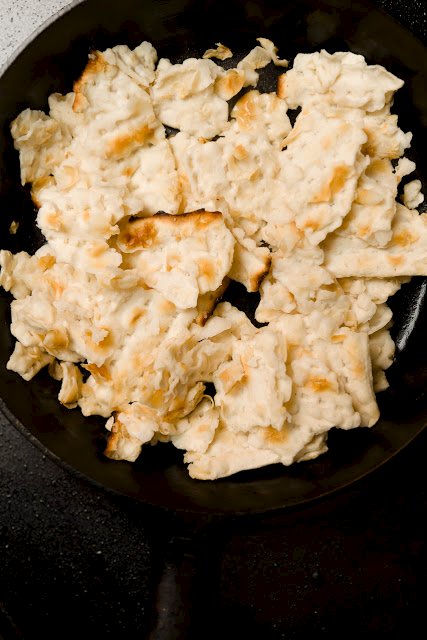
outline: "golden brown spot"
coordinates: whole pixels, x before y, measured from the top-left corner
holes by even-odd
[[[367,137],[367,141],[364,144],[361,149],[362,153],[372,156],[375,156],[377,147],[376,140],[376,134],[374,130],[367,127],[364,131]]]
[[[200,401],[205,391],[205,385],[202,383],[197,383],[195,389],[193,387],[192,393],[195,390],[194,396],[190,399],[186,396],[184,397],[180,396],[175,398],[171,403],[169,412],[164,417],[164,422],[174,422],[178,419],[187,415],[195,408]]]
[[[52,291],[54,295],[55,298],[59,298],[62,294],[64,290],[64,287],[57,281],[52,278],[47,278],[47,283],[49,287]]]
[[[187,197],[184,195],[190,191],[190,182],[188,177],[185,173],[181,173],[178,175],[177,196],[179,199],[180,197],[179,214],[184,214],[187,204]]]
[[[157,236],[157,230],[155,224],[149,219],[145,220],[139,220],[129,223],[127,233],[124,234],[123,238],[123,242],[128,249],[143,248],[152,247]]]
[[[45,271],[51,268],[56,262],[56,258],[50,254],[46,254],[48,255],[43,256],[38,259],[38,264],[40,268],[44,271]]]
[[[335,167],[331,176],[328,181],[324,184],[320,190],[311,200],[312,203],[331,202],[334,196],[341,191],[345,184],[349,174],[349,167],[344,165]]]
[[[215,277],[215,267],[212,261],[207,259],[200,259],[198,263],[199,271],[199,276],[205,277],[208,281],[212,281]]]
[[[137,353],[132,356],[128,367],[123,370],[120,370],[115,376],[114,384],[116,389],[121,389],[120,383],[122,380],[126,380],[129,375],[129,369],[132,371],[141,373],[149,379],[153,372],[151,367],[153,359],[151,354],[145,354]]]
[[[185,213],[184,216],[188,217],[189,222],[193,216],[196,228],[200,229],[204,229],[211,224],[218,221],[222,218],[222,214],[219,212],[208,212],[203,210],[199,212]],[[182,221],[183,216],[178,216],[178,220]]]
[[[408,228],[403,228],[402,230],[394,234],[392,239],[391,244],[396,246],[406,247],[412,244],[418,240],[419,236],[415,234]]]
[[[335,293],[336,292],[340,289],[337,283],[332,283],[328,285],[322,285],[322,290],[324,290]]]
[[[146,314],[146,313],[145,309],[141,308],[136,308],[132,310],[132,313],[129,320],[129,324],[133,325],[134,324],[141,318]]]
[[[249,177],[249,181],[254,182],[258,180],[262,177],[262,172],[260,168],[256,168],[251,174]]]
[[[238,100],[232,112],[232,115],[236,120],[241,129],[249,129],[256,118],[257,113],[256,102],[259,92],[255,90],[252,90],[247,93]]]
[[[49,228],[59,231],[62,230],[63,227],[61,219],[61,214],[58,212],[54,212],[49,214],[48,214],[45,219],[46,222]]]
[[[275,444],[279,445],[285,443],[289,437],[288,430],[284,427],[280,430],[275,429],[274,427],[270,426],[263,429],[264,436],[264,440],[269,443],[274,445]]]
[[[236,70],[235,69],[231,69],[222,76],[217,78],[215,82],[215,90],[223,99],[228,100],[238,93],[242,89],[244,82],[244,75]]]
[[[377,129],[367,127],[364,130],[367,136],[367,142],[362,146],[361,150],[363,154],[373,156],[377,155],[378,151],[379,146],[381,150],[381,155],[384,155],[386,159],[396,159],[400,157],[400,152],[397,144],[392,144],[388,139],[388,146],[378,140]]]
[[[367,224],[363,225],[358,228],[357,235],[362,238],[367,236],[371,233],[372,229],[371,225],[370,224]]]
[[[85,222],[88,222],[90,218],[90,210],[86,208],[86,210],[85,208],[82,214],[82,217]]]
[[[109,159],[123,155],[132,147],[143,145],[151,136],[153,132],[152,128],[146,124],[139,128],[126,134],[119,135],[108,143],[105,155],[107,159]]]
[[[98,382],[107,381],[111,381],[111,373],[106,365],[98,366],[94,364],[83,364],[82,367],[91,373]]]
[[[48,175],[39,178],[33,181],[32,185],[31,196],[34,203],[37,207],[41,206],[39,195],[40,191],[44,188],[50,186],[54,183],[54,178]]]
[[[62,169],[62,176],[64,180],[65,184],[64,183],[64,188],[69,189],[76,183],[79,177],[79,172],[76,167],[68,166],[64,166]]]
[[[363,362],[358,356],[354,356],[354,358],[351,362],[351,369],[353,373],[356,378],[360,378],[365,377],[365,367]]]
[[[220,286],[216,290],[212,292],[208,292],[199,296],[197,306],[198,314],[196,319],[196,323],[200,326],[204,326],[205,323],[211,314],[218,300],[222,295],[225,291],[228,286],[230,281],[228,277],[226,276]]]
[[[317,231],[321,226],[321,222],[318,220],[314,218],[310,218],[306,220],[302,226],[305,229],[310,229],[313,231]]]
[[[148,401],[148,402],[152,407],[156,408],[160,408],[162,405],[164,401],[164,393],[161,389],[157,389],[150,397]]]
[[[106,249],[105,245],[101,244],[96,244],[88,251],[89,255],[93,258],[97,258],[101,256],[105,253]]]
[[[173,215],[160,213],[146,218],[133,220],[129,221],[123,228],[118,241],[124,251],[130,251],[142,248],[147,248],[153,246],[158,235],[158,230],[167,225],[173,225],[173,230],[178,240],[180,231],[185,235],[192,233],[192,224],[197,229],[202,230],[215,222],[219,222],[222,218],[221,212],[208,212],[201,210],[202,211],[184,213],[177,215]]]
[[[197,427],[196,431],[200,434],[202,434],[206,433],[210,431],[211,427],[209,423],[204,423],[206,424],[201,424]]]
[[[113,346],[113,337],[109,329],[102,327],[99,328],[107,332],[104,338],[96,342],[93,339],[93,334],[91,329],[85,331],[85,336],[87,344],[90,348],[97,352],[102,353],[112,346]]]
[[[242,366],[235,362],[231,362],[227,367],[223,369],[219,375],[219,378],[223,384],[225,393],[228,393],[233,387],[239,383],[242,384],[246,381],[247,377],[242,361]]]
[[[163,300],[159,305],[159,311],[164,314],[169,314],[173,313],[176,309],[176,307],[171,301],[167,300]]]
[[[277,84],[277,88],[276,92],[278,97],[282,99],[286,98],[286,73],[282,73],[278,78]]]
[[[67,334],[64,330],[56,329],[52,329],[46,333],[43,341],[43,345],[49,350],[59,350],[64,349],[68,347],[69,341]]]
[[[234,150],[234,157],[239,160],[242,160],[248,157],[248,152],[246,148],[242,145],[240,144],[236,146]]]
[[[87,64],[82,74],[78,80],[74,82],[73,89],[75,95],[72,108],[74,112],[77,112],[84,108],[86,100],[82,92],[85,86],[88,82],[90,78],[98,73],[104,72],[107,68],[108,64],[102,55],[98,50],[91,54],[91,55]]]
[[[258,291],[261,284],[263,280],[268,273],[270,269],[271,264],[272,260],[270,253],[266,258],[263,267],[256,273],[251,276],[249,280],[249,285],[248,292],[254,292]]]
[[[388,159],[381,158],[372,160],[368,168],[366,173],[374,177],[382,174],[387,173],[390,167],[390,163]]]
[[[136,170],[137,169],[129,166],[123,170],[122,175],[124,175],[126,177],[132,177],[134,174]]]
[[[356,202],[365,206],[370,206],[378,204],[382,201],[382,197],[379,193],[372,190],[372,189],[358,188],[356,195]]]
[[[343,334],[336,334],[331,336],[331,341],[334,343],[340,343],[344,341],[345,337]]]
[[[118,450],[121,438],[121,433],[124,429],[123,425],[116,419],[112,427],[112,430],[108,438],[107,445],[104,451],[105,456],[113,460],[122,459]]]
[[[387,258],[389,262],[391,265],[396,267],[401,266],[404,262],[404,258],[405,257],[401,256],[388,255]]]
[[[330,390],[332,389],[332,385],[327,379],[319,377],[313,377],[315,376],[309,378],[305,384],[306,387],[310,388],[313,392],[319,393]]]

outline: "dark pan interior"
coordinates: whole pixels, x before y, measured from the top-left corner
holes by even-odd
[[[89,0],[66,12],[28,44],[0,78],[0,211],[1,248],[32,251],[40,244],[41,238],[34,225],[34,212],[27,192],[20,187],[17,155],[13,149],[9,132],[10,121],[25,107],[46,108],[48,95],[54,91],[67,92],[85,65],[89,50],[124,43],[135,46],[146,38],[155,45],[160,55],[178,61],[193,54],[201,55],[205,49],[220,41],[230,46],[237,55],[242,55],[255,45],[254,37],[263,36],[273,39],[283,57],[291,58],[297,53],[325,48],[329,51],[348,50],[363,54],[369,62],[382,64],[406,81],[396,101],[401,127],[415,134],[410,156],[417,162],[417,173],[427,190],[427,168],[425,159],[427,116],[427,53],[423,44],[391,18],[362,1],[315,0],[291,1],[218,1],[172,0],[167,2],[124,0],[115,3],[103,0]],[[427,423],[427,400],[425,389],[427,381],[425,279],[416,277],[391,301],[395,314],[394,336],[398,345],[396,361],[389,373],[390,389],[380,395],[381,421],[372,429],[359,429],[352,432],[333,431],[329,438],[330,452],[317,460],[285,468],[276,465],[215,482],[190,480],[182,462],[182,453],[168,446],[147,447],[136,464],[109,461],[102,456],[105,439],[102,420],[84,418],[77,410],[69,411],[61,407],[57,400],[58,385],[42,372],[29,384],[4,368],[14,344],[9,332],[9,296],[2,293],[0,300],[0,395],[10,420],[57,459],[103,486],[151,504],[171,509],[230,513],[264,511],[304,502],[350,483],[384,462],[411,440]],[[273,91],[277,70],[272,69],[260,89]],[[13,237],[7,232],[12,219],[20,222],[18,233]],[[233,293],[236,304],[244,304],[237,288]]]

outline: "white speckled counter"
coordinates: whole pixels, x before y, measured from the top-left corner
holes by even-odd
[[[71,3],[71,0],[0,0],[0,68],[27,37],[44,22],[59,10]]]

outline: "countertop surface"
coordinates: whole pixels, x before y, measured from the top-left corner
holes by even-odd
[[[427,565],[427,490],[425,458],[427,436],[426,432],[378,471],[340,493],[316,503],[267,518],[248,519],[223,523],[209,540],[200,569],[199,608],[194,612],[195,638],[300,638],[312,633],[324,637],[344,632],[347,636],[400,633],[408,637],[424,627]],[[156,514],[126,499],[106,494],[57,467],[0,416],[0,638],[67,638],[87,632],[103,637],[143,638],[148,624],[154,585],[163,554],[157,540],[159,527],[169,525]],[[25,38],[47,18],[68,3],[63,0],[0,0],[0,64],[4,63]],[[396,15],[420,34],[426,29],[424,1],[410,3],[419,8],[417,21],[412,20],[412,12],[399,6]],[[384,0],[380,3],[387,9],[391,2]]]

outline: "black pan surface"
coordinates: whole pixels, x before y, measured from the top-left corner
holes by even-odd
[[[11,62],[0,80],[0,246],[15,251],[34,251],[43,240],[34,225],[35,214],[28,193],[20,187],[18,160],[9,132],[10,121],[25,107],[46,109],[48,95],[54,91],[67,92],[85,65],[89,50],[124,43],[134,47],[146,38],[155,45],[160,55],[178,61],[191,55],[201,55],[205,49],[220,41],[230,46],[237,56],[248,52],[259,35],[271,38],[279,48],[279,54],[290,59],[297,53],[325,48],[329,51],[348,50],[363,54],[369,62],[382,64],[406,81],[395,102],[401,128],[415,133],[410,155],[417,163],[417,175],[427,189],[427,167],[424,157],[427,139],[427,50],[419,40],[389,16],[362,0],[305,0],[297,2],[270,0],[220,0],[122,1],[88,0],[64,12],[31,40]],[[8,329],[10,296],[2,292],[0,299],[0,405],[12,423],[59,462],[101,486],[149,504],[172,510],[208,513],[245,513],[262,512],[305,502],[347,485],[374,469],[394,455],[420,432],[427,422],[427,363],[425,329],[427,318],[425,278],[415,278],[392,299],[395,321],[393,332],[397,345],[396,361],[389,373],[390,389],[380,395],[381,420],[373,429],[360,429],[350,432],[333,431],[330,435],[328,453],[317,460],[289,467],[273,466],[214,482],[203,482],[190,479],[182,462],[182,453],[168,446],[147,447],[136,464],[109,461],[102,454],[105,443],[104,420],[84,418],[77,410],[69,411],[58,405],[56,384],[43,371],[29,384],[4,368],[13,347],[13,340]],[[246,301],[235,287],[232,300],[241,308],[253,307],[256,301]],[[277,70],[273,69],[260,89],[273,91]],[[7,232],[12,219],[20,222],[18,233],[13,237]]]

